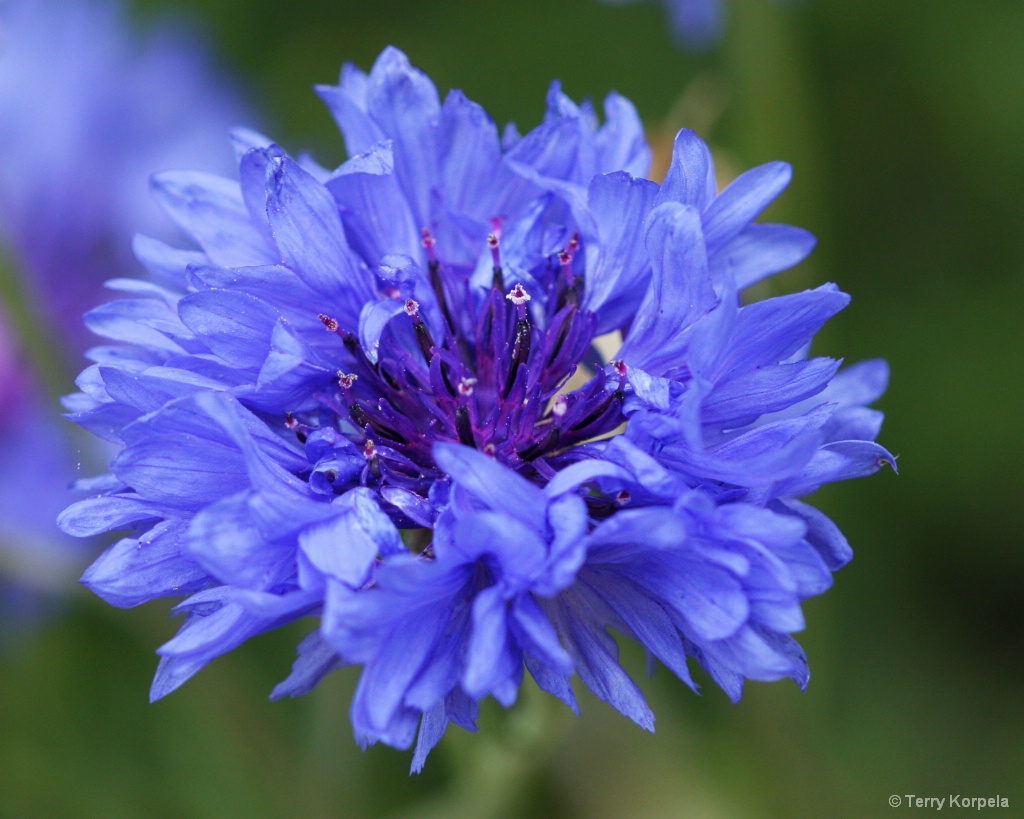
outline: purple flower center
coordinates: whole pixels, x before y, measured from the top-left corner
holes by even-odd
[[[315,396],[331,415],[335,428],[363,450],[367,460],[363,483],[380,486],[391,485],[424,494],[443,473],[434,462],[432,448],[436,441],[460,442],[486,453],[531,479],[543,482],[561,465],[573,459],[572,446],[612,432],[624,421],[621,409],[626,374],[624,367],[611,365],[610,375],[602,368],[583,386],[569,392],[566,387],[591,345],[596,322],[592,313],[579,309],[583,278],[572,273],[572,259],[579,246],[578,238],[548,260],[548,275],[536,275],[538,285],[515,282],[508,288],[502,268],[499,235],[493,232],[487,239],[494,263],[490,290],[471,286],[468,273],[439,259],[434,236],[423,230],[432,300],[438,320],[429,323],[425,306],[410,296],[382,334],[374,357],[366,353],[356,335],[325,314],[319,317],[327,330],[341,336],[346,352],[344,366],[338,370],[337,391]],[[303,438],[313,428],[290,418],[287,424]]]

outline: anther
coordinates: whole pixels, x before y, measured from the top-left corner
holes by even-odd
[[[526,304],[532,298],[521,283],[517,283],[509,292],[505,297],[509,300],[516,306],[518,319],[522,320],[526,319]]]
[[[618,392],[623,392],[627,383],[628,377],[628,368],[624,361],[620,360],[612,360],[611,364],[619,378],[619,385]]]
[[[461,378],[457,387],[457,389],[459,394],[464,397],[468,397],[472,395],[474,390],[474,386],[477,382],[479,380],[475,378]]]
[[[626,490],[621,490],[616,495],[614,499],[615,505],[620,508],[625,506],[631,501],[631,493]]]
[[[339,327],[337,320],[326,315],[327,314],[319,313],[318,318],[329,332],[337,332]]]
[[[552,414],[557,419],[564,417],[568,409],[568,399],[563,393],[556,398],[552,408]]]
[[[358,374],[348,374],[338,369],[337,376],[339,384],[344,390],[350,390],[355,382],[358,378]]]

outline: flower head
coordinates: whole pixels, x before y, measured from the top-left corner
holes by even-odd
[[[722,35],[725,19],[723,0],[664,0],[673,34],[680,45],[687,49],[697,51],[706,49],[717,43]],[[604,0],[604,2],[618,4],[633,2],[635,0]]]
[[[162,596],[188,594],[182,631],[164,647],[152,695],[162,696],[246,638],[311,613],[321,619],[275,696],[303,694],[340,664],[364,665],[351,716],[360,742],[409,747],[417,739],[416,770],[451,721],[472,729],[482,697],[513,703],[524,673],[575,709],[569,678],[576,673],[599,696],[649,729],[654,717],[619,661],[609,627],[635,639],[689,683],[688,658],[694,658],[735,698],[745,678],[807,680],[806,662],[790,633],[801,628],[800,601],[824,590],[849,551],[833,523],[797,499],[822,483],[873,471],[892,458],[872,441],[878,417],[865,407],[883,384],[882,364],[838,375],[831,359],[806,359],[806,341],[847,299],[833,288],[741,306],[742,289],[804,259],[814,242],[804,230],[753,221],[789,182],[789,166],[776,162],[748,172],[718,194],[710,152],[692,132],[681,131],[664,185],[643,178],[649,157],[633,106],[613,94],[605,103],[605,122],[552,87],[545,122],[523,137],[497,128],[480,108],[455,91],[442,104],[432,83],[397,50],[387,49],[367,76],[347,65],[339,86],[320,89],[344,133],[352,157],[334,172],[290,159],[280,147],[250,132],[239,132],[239,183],[192,172],[159,175],[154,193],[200,248],[187,252],[149,241],[137,243],[140,260],[165,283],[86,317],[90,327],[123,343],[96,351],[68,405],[79,424],[122,445],[105,491],[66,510],[61,525],[77,534],[135,527],[92,566],[82,581],[113,604],[129,606]],[[616,331],[625,339],[615,360],[601,359],[594,338]]]

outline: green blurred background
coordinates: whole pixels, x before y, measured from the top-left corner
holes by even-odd
[[[811,261],[777,279],[767,294],[836,280],[855,300],[821,335],[817,350],[855,360],[884,355],[893,365],[882,442],[900,455],[901,472],[829,488],[815,499],[846,532],[857,554],[828,594],[805,605],[812,683],[803,694],[791,683],[751,684],[737,707],[708,681],[698,698],[663,670],[644,684],[658,718],[658,732],[651,736],[588,695],[578,720],[530,689],[509,715],[486,708],[478,736],[453,727],[418,778],[406,775],[411,755],[380,747],[363,754],[353,742],[346,712],[357,674],[343,670],[304,699],[269,704],[266,694],[290,669],[296,643],[313,623],[265,636],[219,660],[164,702],[146,703],[157,648],[177,627],[160,603],[129,612],[110,609],[79,589],[62,616],[0,661],[0,816],[93,817],[373,816],[760,817],[889,816],[918,809],[888,807],[890,794],[1007,796],[1010,806],[996,815],[1024,815],[1024,508],[1020,477],[1024,440],[1020,309],[1024,302],[1024,4],[1017,0],[809,0],[796,4],[732,0],[728,38],[716,52],[697,57],[674,50],[658,3],[616,7],[585,0],[518,0],[514,3],[309,0],[149,0],[134,9],[143,27],[171,10],[200,21],[273,135],[294,152],[309,148],[326,165],[343,160],[342,142],[311,85],[332,82],[346,59],[368,68],[384,45],[397,44],[445,90],[461,87],[503,123],[513,118],[524,130],[540,121],[548,82],[557,77],[576,100],[617,90],[633,100],[662,151],[680,125],[692,126],[714,145],[720,168],[730,174],[775,158],[795,165],[794,183],[768,216],[812,229],[821,241]],[[629,667],[642,676],[643,658],[627,649]]]

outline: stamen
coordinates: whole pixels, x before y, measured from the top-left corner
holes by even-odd
[[[318,314],[318,318],[329,332],[337,332],[339,328],[338,321],[322,313]]]
[[[619,387],[618,392],[624,392],[628,379],[628,368],[624,361],[620,360],[613,360],[610,363],[619,377]]]
[[[472,395],[474,386],[479,380],[475,378],[462,378],[458,385],[458,391],[461,396],[468,397]]]
[[[561,394],[556,398],[552,408],[552,414],[556,419],[564,417],[568,409],[568,400],[565,394]]]
[[[625,506],[631,501],[631,493],[626,490],[621,490],[616,495],[614,501],[615,505],[620,508]]]
[[[434,354],[434,342],[429,329],[419,314],[419,303],[410,298],[405,301],[404,310],[407,315],[411,317],[414,323],[414,327],[418,343],[428,365]]]
[[[557,306],[569,305],[579,307],[579,294],[576,288],[576,277],[573,271],[573,252],[563,249],[558,255],[563,283]],[[577,248],[579,240],[574,238]]]
[[[436,251],[436,240],[427,227],[421,229],[422,243],[428,258],[428,268],[431,286],[436,295],[441,312],[450,332],[454,333],[456,326],[449,305],[449,300],[440,275],[440,263]]]
[[[309,434],[313,431],[312,427],[298,421],[294,416],[292,412],[287,412],[285,419],[285,427],[294,432],[298,441],[303,444],[306,442]]]
[[[428,263],[432,266],[438,264],[438,261],[435,248],[436,244],[436,240],[432,235],[429,229],[425,227],[421,229],[422,239],[422,243],[428,258]]]
[[[338,381],[340,386],[347,391],[351,389],[354,383],[358,378],[358,374],[348,374],[338,369],[337,375]]]
[[[500,255],[500,239],[498,233],[495,232],[488,235],[487,242],[491,251],[492,259],[492,287],[499,290],[504,290],[504,281]]]

